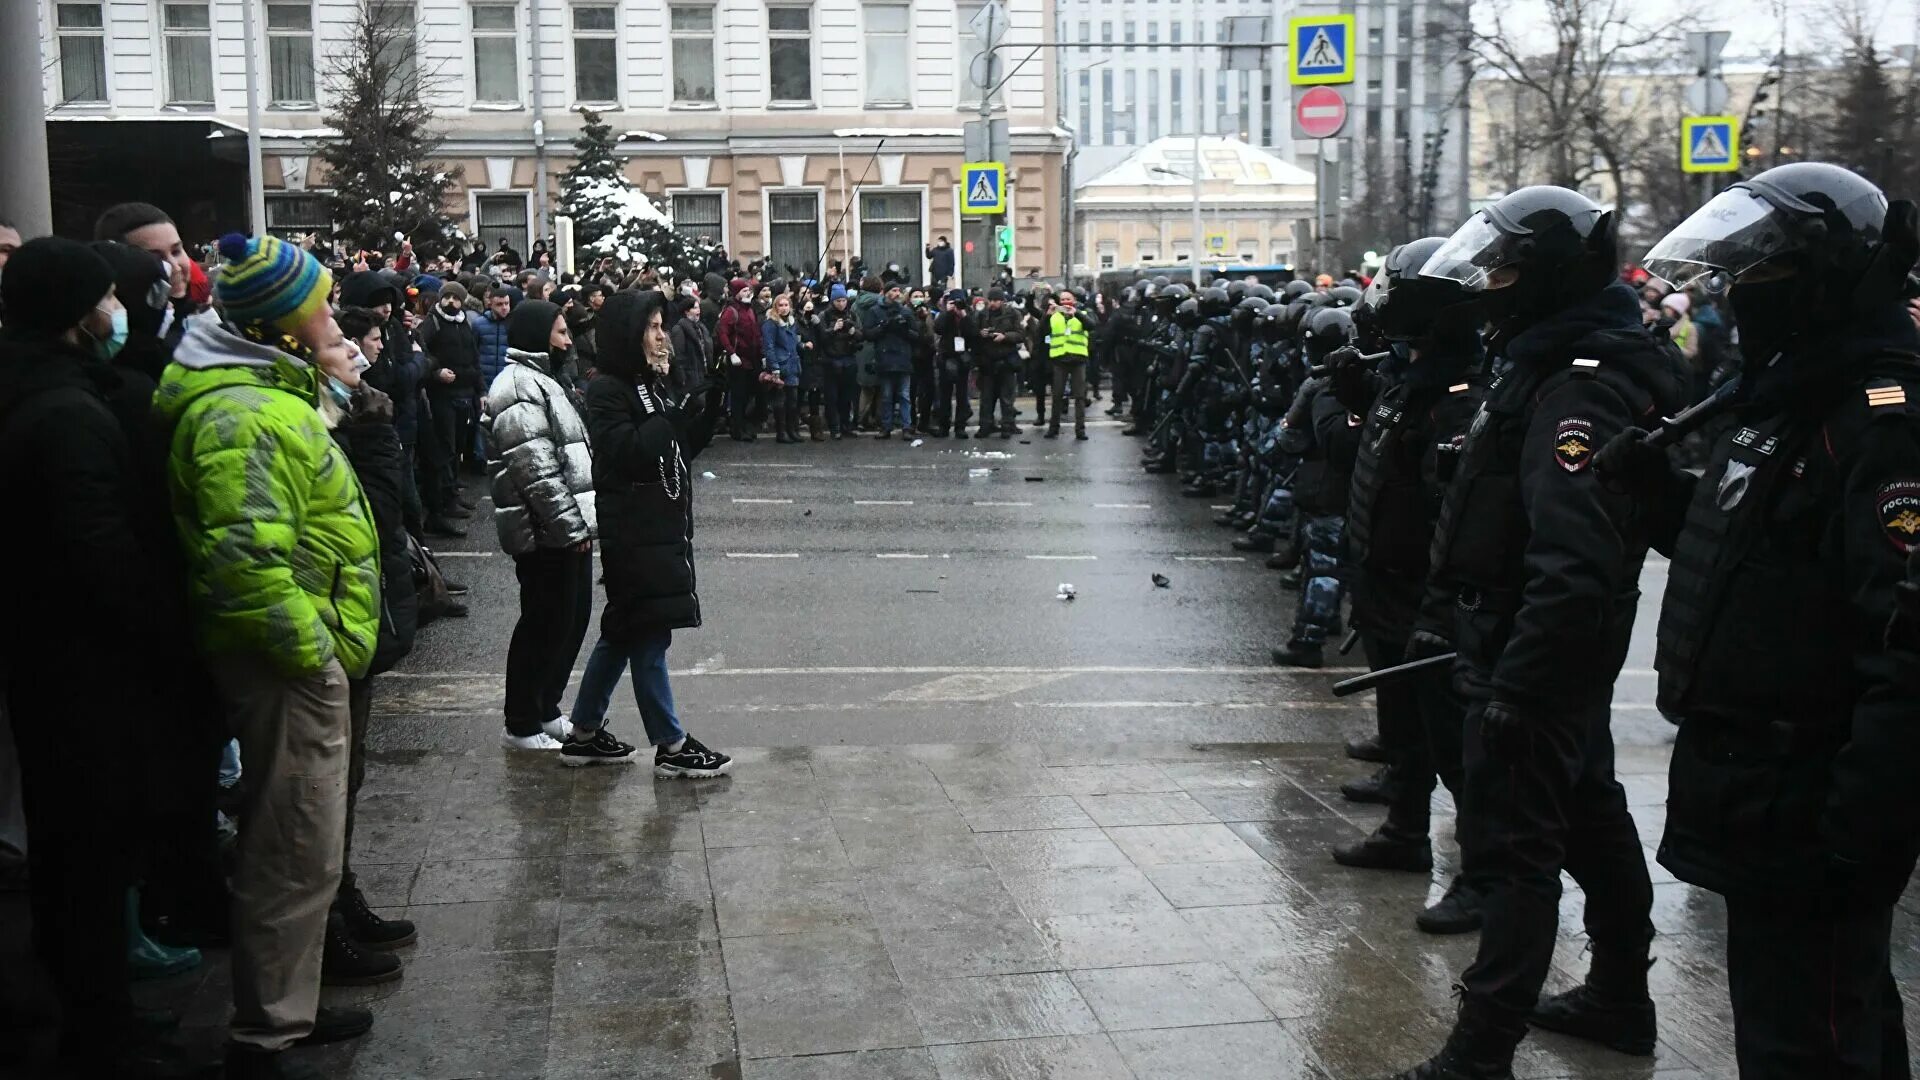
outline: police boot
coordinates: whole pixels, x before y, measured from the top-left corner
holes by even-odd
[[[1264,553],[1272,553],[1275,548],[1275,535],[1257,529],[1233,540],[1230,546],[1237,551]]]
[[[1214,524],[1221,527],[1235,527],[1239,521],[1240,515],[1232,510],[1217,515],[1212,519]]]
[[[1193,482],[1182,489],[1182,496],[1190,498],[1208,498],[1213,496],[1218,492],[1214,484],[1202,478],[1196,478]]]
[[[1388,760],[1384,748],[1380,743],[1377,735],[1368,735],[1348,739],[1345,745],[1346,756],[1351,759],[1370,763],[1385,764]]]
[[[1151,474],[1163,474],[1173,472],[1175,467],[1171,460],[1161,459],[1156,459],[1143,465],[1144,471]]]
[[[1137,420],[1121,431],[1121,435],[1129,437],[1139,437],[1147,434],[1147,429],[1143,428]]]
[[[1517,1040],[1511,1041],[1469,1025],[1466,1008],[1463,1004],[1461,1018],[1439,1054],[1407,1071],[1396,1074],[1388,1080],[1513,1080],[1511,1059]]]
[[[1654,1053],[1657,1030],[1655,1006],[1648,993],[1647,972],[1652,960],[1628,957],[1595,946],[1587,982],[1561,994],[1541,997],[1528,1020],[1538,1028],[1592,1041],[1626,1054],[1649,1057]]]
[[[1266,562],[1267,568],[1277,570],[1294,570],[1299,564],[1299,553],[1297,544],[1289,543],[1281,547],[1277,542],[1274,553]],[[1298,588],[1296,576],[1296,583],[1287,587]]]
[[[1285,589],[1292,591],[1298,591],[1303,587],[1305,578],[1301,568],[1296,563],[1292,569],[1281,577],[1281,586]]]
[[[1455,935],[1478,931],[1482,925],[1482,897],[1478,890],[1461,875],[1454,879],[1445,895],[1414,918],[1416,927],[1423,932],[1435,935]]]
[[[1430,872],[1433,864],[1431,846],[1428,837],[1405,838],[1392,835],[1384,825],[1358,842],[1333,848],[1331,853],[1334,861],[1342,865],[1355,868],[1397,870],[1420,873]]]
[[[1324,666],[1324,653],[1321,645],[1290,641],[1285,647],[1272,649],[1272,660],[1276,665],[1306,668],[1319,668]]]
[[[1383,766],[1368,777],[1343,783],[1340,789],[1343,798],[1351,802],[1386,805],[1391,805],[1399,793],[1400,781],[1390,766]]]

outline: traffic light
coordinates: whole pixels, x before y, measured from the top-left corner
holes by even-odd
[[[995,231],[995,262],[1004,265],[1011,265],[1014,258],[1013,227],[1009,225],[998,225]]]

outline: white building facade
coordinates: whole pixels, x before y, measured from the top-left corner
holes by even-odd
[[[418,64],[445,141],[441,154],[462,173],[455,210],[481,238],[529,243],[550,220],[584,107],[598,112],[620,133],[629,178],[668,206],[682,231],[714,237],[743,261],[764,255],[796,265],[853,254],[922,270],[922,245],[941,234],[957,238],[962,122],[977,116],[980,41],[969,25],[983,5],[976,0],[254,0],[269,224],[278,231],[324,230],[324,172],[312,150],[324,127],[329,67],[365,1],[414,27]],[[36,0],[42,10],[46,102],[55,162],[56,229],[69,233],[93,203],[145,197],[200,231],[232,229],[244,221],[244,129],[247,116],[241,0]],[[1053,56],[1046,53],[1007,79],[993,105],[1011,128],[1009,198],[1017,270],[1057,268],[1065,138],[1058,128]],[[1006,43],[1040,42],[1054,21],[1051,0],[1004,0]],[[100,171],[101,155],[116,151],[130,169]]]

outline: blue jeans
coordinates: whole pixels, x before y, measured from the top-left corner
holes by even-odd
[[[574,727],[589,734],[602,728],[614,693],[622,675],[631,666],[633,688],[649,743],[656,746],[677,741],[686,735],[676,715],[665,657],[672,640],[671,630],[646,631],[624,642],[601,635],[591,651],[577,692],[571,720]]]
[[[879,418],[882,431],[891,431],[897,428],[903,429],[912,427],[913,415],[910,395],[911,374],[906,372],[880,374],[879,399]]]

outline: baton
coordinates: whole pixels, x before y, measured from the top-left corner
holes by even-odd
[[[1352,628],[1338,647],[1338,653],[1343,656],[1349,654],[1354,646],[1359,641],[1360,631],[1356,628]]]
[[[1448,652],[1393,666],[1380,669],[1335,683],[1331,690],[1335,697],[1346,697],[1387,683],[1399,681],[1438,666],[1452,663],[1457,656],[1457,652]]]
[[[1307,377],[1314,378],[1322,377],[1330,373],[1331,367],[1325,364],[1309,367]],[[1378,353],[1361,355],[1360,360],[1369,363],[1376,363],[1387,358],[1392,355],[1390,351],[1383,351]]]
[[[1670,417],[1663,419],[1659,426],[1643,441],[1645,445],[1656,447],[1670,446],[1697,430],[1726,407],[1739,388],[1741,379],[1736,375],[1725,382],[1705,398]]]

